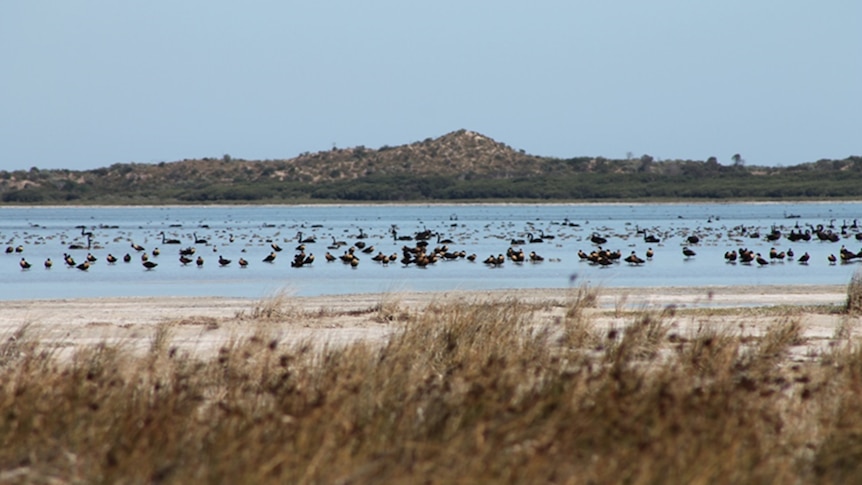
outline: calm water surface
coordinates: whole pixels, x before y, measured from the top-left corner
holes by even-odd
[[[651,204],[458,205],[123,207],[28,207],[0,208],[0,242],[14,251],[0,254],[0,299],[26,299],[135,296],[193,296],[264,297],[283,290],[303,296],[373,292],[501,289],[506,288],[563,288],[586,283],[611,287],[847,284],[860,263],[830,264],[826,258],[844,246],[855,252],[862,251],[856,219],[862,219],[862,202],[837,203]],[[379,252],[392,255],[417,242],[394,239],[427,230],[434,234],[428,242],[431,248],[445,244],[449,250],[478,255],[476,263],[461,258],[421,268],[394,263],[383,265],[370,259]],[[654,248],[655,258],[638,267],[621,262],[608,266],[591,265],[577,257],[578,250],[589,252],[598,247],[589,239],[594,233],[608,239],[602,247],[644,257],[647,248]],[[745,247],[767,256],[771,248],[812,256],[807,266],[786,258],[765,266],[725,263],[724,252]],[[481,262],[490,255],[505,253],[518,238],[525,242],[514,247],[539,254],[545,261],[489,267]],[[839,242],[790,242],[786,236],[792,230],[811,230],[819,225],[840,235]],[[358,242],[375,249],[367,254],[357,250],[361,263],[356,267],[323,259],[327,251],[338,257]],[[315,262],[297,269],[290,266],[301,235],[303,240],[312,237],[317,241],[305,244],[305,255],[314,254]],[[205,261],[203,267],[179,264],[178,249],[192,247]],[[98,259],[86,272],[63,264],[64,252],[82,263],[89,252]],[[273,264],[263,263],[274,242],[282,248]],[[107,264],[108,253],[121,258],[127,253],[133,258],[131,263]],[[150,271],[142,267],[141,254],[159,265]],[[774,242],[765,239],[772,229],[780,230],[783,236]],[[646,243],[642,231],[657,236],[661,243]],[[681,247],[688,245],[698,254],[685,259]],[[22,257],[33,265],[28,271],[18,267]],[[701,242],[692,246],[685,238],[697,234]],[[220,256],[233,261],[224,267],[217,264]],[[50,270],[42,266],[48,257],[55,262]],[[167,244],[160,232],[181,243]],[[247,268],[237,266],[240,257],[250,262]],[[145,247],[144,253],[134,250],[132,243]],[[93,232],[88,250],[86,232]],[[84,245],[85,249],[70,249],[70,245]],[[335,249],[336,240],[348,243]]]

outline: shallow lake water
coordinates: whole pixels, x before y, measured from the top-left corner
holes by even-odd
[[[135,296],[217,296],[262,298],[282,291],[302,296],[379,292],[501,289],[506,288],[564,288],[584,284],[613,287],[773,285],[819,285],[846,284],[860,265],[858,257],[849,263],[829,263],[829,254],[838,257],[841,246],[856,253],[862,252],[861,232],[862,202],[821,203],[575,204],[375,205],[134,207],[0,207],[0,239],[3,243],[0,268],[0,300]],[[428,248],[446,246],[449,251],[477,255],[475,263],[463,258],[442,260],[423,268],[394,262],[384,265],[371,259],[378,253],[401,255],[403,246],[416,246],[415,235],[429,232]],[[600,246],[591,241],[593,234],[607,239],[602,248],[644,258],[649,247],[656,255],[640,266],[620,261],[604,267],[580,259],[577,251],[591,252]],[[543,256],[544,262],[506,263],[493,267],[481,262],[490,255],[505,254],[510,247]],[[771,263],[765,266],[725,262],[724,253],[741,247],[760,253]],[[837,235],[837,242],[788,240],[790,232],[814,231],[818,226]],[[368,253],[355,249],[360,261],[356,267],[323,258],[327,251],[336,256],[363,242]],[[315,261],[298,269],[290,266],[301,240],[310,238],[303,251]],[[203,266],[179,263],[179,249],[193,248],[204,260]],[[64,253],[81,263],[89,253],[97,259],[86,271],[64,264]],[[273,263],[262,262],[275,244],[282,248]],[[108,254],[121,258],[128,253],[132,262],[107,263]],[[143,253],[158,266],[148,271],[141,263]],[[806,251],[811,256],[807,265],[794,261]],[[785,253],[785,259],[768,258],[771,249]],[[24,257],[32,267],[23,271],[18,264]],[[684,257],[682,247],[690,247],[697,255]],[[644,235],[654,235],[660,243],[646,243]],[[782,232],[777,240],[766,239],[773,230]],[[232,260],[229,265],[219,266],[218,257]],[[699,242],[692,245],[686,238],[697,234]],[[48,270],[42,265],[49,257],[54,265]],[[244,268],[236,264],[241,257],[249,262]]]

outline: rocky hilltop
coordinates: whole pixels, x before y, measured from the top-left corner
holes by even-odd
[[[499,178],[531,176],[541,173],[544,158],[523,153],[482,134],[467,130],[459,130],[440,137],[394,147],[384,146],[375,150],[366,148],[362,146],[301,155],[288,161],[301,176],[309,177],[314,181],[342,179],[353,179],[373,175],[394,175],[407,173],[415,175],[458,175],[468,178],[474,177]]]

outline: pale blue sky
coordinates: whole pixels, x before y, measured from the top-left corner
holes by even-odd
[[[151,163],[229,154],[236,158],[273,159],[337,147],[399,145],[467,128],[529,153],[556,157],[650,155],[660,159],[704,159],[714,155],[724,164],[737,152],[751,165],[786,165],[862,154],[862,2],[855,0],[814,2],[807,0],[763,1],[636,0],[603,2],[561,1],[401,1],[239,2],[223,0],[71,1],[11,0],[0,8],[0,169],[55,168],[88,169],[128,162]]]

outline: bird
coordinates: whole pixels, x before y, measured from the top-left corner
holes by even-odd
[[[810,258],[810,256],[808,252],[806,252],[801,256],[799,257],[797,261],[801,264],[807,264]]]
[[[181,241],[177,239],[166,239],[166,235],[163,231],[159,234],[162,236],[162,243],[165,244],[181,244]]]
[[[229,265],[232,261],[232,260],[224,258],[223,256],[219,255],[219,257],[218,261],[221,266],[225,266]]]
[[[147,270],[151,270],[157,266],[159,264],[152,261],[147,260],[142,262],[142,264],[146,269]]]
[[[154,248],[152,251],[152,255],[155,256],[159,256],[160,254],[160,249],[158,248]]]
[[[242,267],[244,268],[247,267],[248,263],[248,261],[243,258],[241,258],[238,260],[238,264]]]
[[[623,259],[627,262],[634,265],[643,264],[645,261],[641,258],[636,255],[635,251],[632,251],[630,255]]]
[[[299,243],[314,243],[316,242],[316,238],[314,236],[310,236],[305,238],[303,238],[303,233],[298,231],[297,235],[297,239]]]
[[[78,243],[74,243],[69,245],[68,248],[73,250],[80,249],[90,249],[92,245],[92,236],[88,236],[88,242],[86,246],[82,244]]]
[[[106,260],[109,264],[113,264],[117,262],[117,258],[111,254],[110,253],[106,256]]]
[[[49,269],[52,267],[53,263],[51,259],[52,258],[47,258],[44,263],[44,267],[47,269]]]
[[[525,255],[522,249],[516,251],[512,248],[508,248],[506,255],[514,262],[523,262],[525,259]]]
[[[123,257],[123,261],[127,263],[128,263],[131,261],[131,257],[129,253],[126,253]]]
[[[858,256],[857,255],[857,254],[851,251],[847,250],[845,246],[843,244],[840,249],[840,256],[841,260],[845,262],[850,261]]]
[[[84,261],[84,262],[77,265],[76,268],[83,271],[87,271],[88,270],[90,266],[90,262],[88,261]]]
[[[198,267],[202,267],[204,264],[204,259],[200,256],[198,256],[196,260],[196,264]]]
[[[276,252],[281,252],[282,250],[282,248],[276,243],[271,243],[271,248]]]
[[[19,263],[20,267],[24,270],[30,269],[31,265],[29,262],[27,262],[25,258],[21,258],[20,262]]]
[[[764,266],[769,264],[769,261],[762,257],[760,253],[756,253],[756,261],[760,266]]]
[[[452,239],[443,237],[442,234],[438,233],[437,236],[437,243],[440,244],[454,244],[454,242]]]
[[[293,267],[298,268],[303,266],[304,265],[305,257],[304,253],[300,253],[296,255],[291,263],[290,262],[291,267]]]
[[[329,246],[327,246],[327,249],[334,250],[336,250],[343,246],[347,244],[346,241],[342,241],[336,240],[336,236],[332,236],[332,244]]]
[[[180,255],[179,258],[180,263],[185,266],[193,261],[192,259],[187,257],[183,255]]]
[[[651,259],[654,255],[654,252],[652,248],[651,247],[647,249],[646,254],[647,259]]]
[[[132,241],[131,246],[132,248],[137,251],[141,252],[145,250],[145,248],[140,245],[133,242]]]
[[[355,247],[351,247],[340,256],[338,257],[345,263],[351,263],[352,261],[355,257],[354,253],[355,251]]]
[[[829,254],[827,258],[830,263],[831,264],[835,264],[837,260],[837,258],[833,255],[835,254]]]
[[[692,257],[696,255],[696,252],[687,247],[683,247],[682,251],[684,255],[688,258]]]
[[[607,243],[607,239],[603,237],[596,233],[593,233],[590,239],[593,244],[600,245]]]
[[[263,262],[272,263],[273,263],[276,258],[276,254],[275,251],[271,251],[270,254],[263,259]]]

